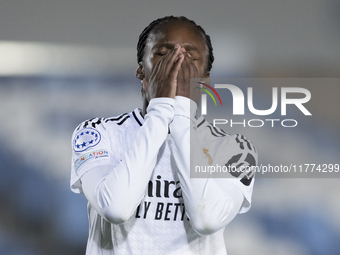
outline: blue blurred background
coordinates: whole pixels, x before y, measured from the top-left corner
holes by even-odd
[[[215,55],[211,82],[220,77],[277,78],[340,78],[340,3],[336,0],[260,1],[242,0],[205,2],[189,1],[173,1],[166,3],[155,1],[130,1],[118,2],[79,0],[74,1],[4,0],[0,3],[0,184],[0,254],[12,255],[71,254],[84,254],[88,230],[86,200],[83,195],[73,194],[69,188],[71,153],[71,136],[74,129],[81,121],[94,117],[109,117],[141,107],[140,81],[134,77],[136,67],[136,44],[140,33],[152,20],[169,14],[186,16],[201,25],[211,37]],[[257,178],[253,196],[253,205],[251,211],[244,215],[240,215],[226,228],[225,237],[229,254],[278,255],[304,255],[339,254],[340,224],[340,178]],[[296,129],[290,130],[264,128],[250,129],[220,127],[230,133],[239,132],[245,134],[256,146],[259,152],[260,163],[280,164],[297,160],[306,163],[316,160],[321,163],[340,163],[340,130],[339,106],[340,86],[324,86],[313,87],[312,99],[308,106],[313,116]],[[259,101],[267,102],[270,89],[264,87],[253,92],[261,94]]]

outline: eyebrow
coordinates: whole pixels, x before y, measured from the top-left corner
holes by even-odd
[[[172,49],[174,46],[174,44],[168,43],[164,43],[159,45],[156,45],[155,49],[156,48],[160,48],[164,47],[168,49]],[[199,52],[199,50],[197,49],[198,48],[190,44],[184,44],[184,48],[188,51],[195,51]]]

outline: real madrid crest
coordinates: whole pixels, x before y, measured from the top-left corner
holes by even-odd
[[[203,152],[208,159],[208,164],[211,165],[212,161],[212,157],[211,157],[209,153],[208,155],[209,150],[207,148],[203,148]]]

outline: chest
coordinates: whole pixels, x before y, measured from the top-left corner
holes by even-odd
[[[161,146],[158,152],[155,165],[151,176],[145,191],[144,197],[140,204],[137,208],[134,217],[138,219],[154,220],[159,221],[181,221],[184,219],[185,211],[180,183],[177,176],[177,167],[172,155],[171,148],[172,140],[169,135]],[[129,149],[135,140],[139,129],[135,128],[129,128],[125,130],[121,130],[117,133],[111,134],[112,140],[114,141],[111,145],[115,160],[118,162],[123,156],[125,151]]]

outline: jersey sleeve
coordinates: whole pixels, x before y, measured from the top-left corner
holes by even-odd
[[[219,157],[220,165],[225,166],[230,175],[228,179],[234,183],[242,192],[244,196],[244,200],[241,208],[239,213],[246,213],[250,208],[253,189],[254,183],[255,172],[254,168],[257,164],[258,160],[258,156],[255,146],[243,135],[237,134],[229,136],[227,140],[219,150]]]
[[[83,193],[81,182],[80,178],[87,172],[91,169],[99,166],[106,165],[114,165],[113,154],[111,150],[110,141],[109,136],[105,128],[101,122],[101,119],[96,118],[96,119],[89,120],[82,123],[77,127],[72,136],[72,151],[71,174],[71,181],[70,186],[72,191],[76,193]]]
[[[143,198],[155,166],[157,162],[158,153],[160,148],[165,141],[168,135],[168,127],[174,115],[174,99],[170,98],[153,98],[149,103],[143,125],[139,128],[137,133],[130,133],[126,126],[118,129],[122,132],[122,136],[115,135],[114,129],[110,126],[106,129],[111,132],[106,132],[103,126],[96,128],[93,135],[85,126],[75,133],[72,141],[74,154],[76,155],[73,160],[73,167],[77,168],[77,160],[82,158],[83,153],[88,153],[94,150],[107,150],[108,156],[91,159],[80,166],[78,171],[74,171],[77,175],[76,180],[81,181],[81,187],[74,186],[83,192],[89,203],[104,219],[113,224],[120,225],[127,221],[133,214]],[[83,131],[90,132],[91,137],[81,138]],[[127,137],[131,135],[131,140],[127,142]],[[109,147],[113,148],[113,154],[110,150]]]
[[[239,211],[244,200],[243,194],[238,187],[229,181],[229,178],[220,179],[211,177],[209,178],[192,178],[190,168],[196,165],[205,165],[206,159],[197,129],[197,122],[194,117],[197,105],[191,100],[187,98],[178,96],[176,99],[174,120],[170,125],[170,130],[173,141],[171,148],[175,165],[177,166],[176,171],[180,182],[185,209],[194,230],[201,235],[209,235],[223,228],[232,221]],[[218,182],[223,179],[223,183]],[[221,142],[228,140],[219,140]]]

